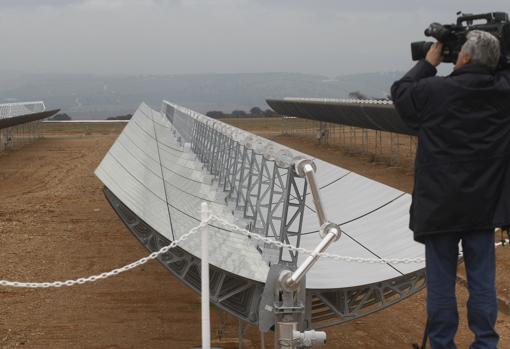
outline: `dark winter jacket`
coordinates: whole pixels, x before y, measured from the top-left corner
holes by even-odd
[[[401,79],[392,86],[392,97],[398,112],[407,125],[417,131],[418,139],[413,197],[410,213],[410,227],[416,241],[423,242],[425,237],[436,234],[477,230],[487,230],[510,224],[510,71],[506,70],[495,73],[480,65],[469,64],[446,77],[435,77],[437,69],[425,61],[421,61]]]

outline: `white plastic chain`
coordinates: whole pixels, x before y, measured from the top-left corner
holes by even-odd
[[[421,257],[411,258],[368,258],[344,256],[336,255],[325,252],[323,253],[318,253],[317,255],[323,258],[328,258],[336,261],[361,263],[372,264],[400,264],[425,263],[425,258]],[[299,248],[292,245],[283,243],[270,238],[263,237],[257,234],[241,228],[236,225],[229,222],[220,217],[213,215],[209,217],[209,222],[214,222],[222,224],[225,227],[233,231],[262,242],[269,243],[278,247],[289,249],[291,251],[300,252],[309,255],[315,254],[314,252],[303,248]],[[504,239],[499,242],[495,243],[495,247],[510,245],[510,239]],[[459,257],[463,256],[462,250],[459,253]]]
[[[229,222],[220,217],[213,215],[209,217],[209,222],[215,222],[220,224],[230,230],[262,242],[271,244],[278,247],[285,248],[291,251],[300,252],[309,255],[314,254],[314,251],[296,247],[292,245],[277,241],[271,238],[264,237],[260,235],[241,228],[236,225]],[[400,264],[423,263],[425,262],[425,258],[418,257],[416,258],[393,258],[389,259],[381,258],[368,258],[344,256],[336,255],[324,252],[317,255],[323,258],[328,258],[336,261],[361,263],[376,264]]]
[[[234,224],[218,216],[212,215],[205,221],[204,221],[176,240],[147,256],[129,264],[111,271],[92,276],[79,278],[74,280],[46,282],[21,282],[4,280],[0,280],[0,286],[22,288],[57,288],[65,286],[69,286],[80,285],[93,282],[111,277],[135,268],[157,258],[171,249],[176,247],[191,236],[197,233],[202,228],[211,223],[218,223],[230,230],[241,234],[247,237],[282,248],[288,249],[292,251],[299,252],[309,255],[315,254],[313,251],[280,242],[270,238],[264,237],[241,228]],[[336,261],[375,264],[401,264],[424,263],[426,259],[421,257],[411,258],[368,258],[343,256],[326,253],[319,253],[320,257],[332,259]],[[498,246],[508,244],[508,239],[496,244]]]
[[[193,228],[187,233],[181,236],[179,239],[172,242],[168,245],[163,247],[159,250],[152,253],[148,256],[140,259],[132,263],[108,272],[104,272],[100,274],[87,277],[84,277],[73,280],[46,282],[21,282],[5,280],[0,280],[0,286],[20,288],[59,288],[65,286],[71,286],[94,282],[111,277],[135,268],[157,258],[171,249],[177,246],[184,241],[197,232],[209,222],[202,222],[198,226]]]

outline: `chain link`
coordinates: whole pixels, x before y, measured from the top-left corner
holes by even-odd
[[[201,229],[211,223],[216,223],[221,225],[231,231],[259,241],[292,251],[309,255],[313,255],[314,251],[298,247],[256,234],[240,227],[218,216],[212,215],[205,221],[204,221],[176,240],[149,255],[129,264],[111,271],[87,277],[84,277],[73,280],[46,282],[23,282],[4,280],[0,280],[0,286],[22,288],[59,288],[65,286],[71,286],[94,282],[108,278],[130,270],[145,264],[150,261],[156,259],[161,255],[178,246]],[[421,257],[411,258],[368,258],[345,256],[336,255],[324,252],[317,254],[321,257],[330,259],[341,262],[349,262],[371,264],[401,264],[424,263],[426,259]],[[496,246],[508,244],[508,239],[496,244]]]

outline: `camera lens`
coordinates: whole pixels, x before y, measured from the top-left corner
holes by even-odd
[[[433,43],[431,42],[419,41],[421,42],[415,42],[411,43],[411,47],[412,59],[416,61],[419,60],[424,59],[426,56]]]

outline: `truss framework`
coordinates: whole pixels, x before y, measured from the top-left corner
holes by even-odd
[[[212,181],[216,183],[219,190],[224,190],[226,203],[234,209],[234,213],[246,223],[249,230],[266,237],[270,236],[280,241],[299,246],[304,211],[307,186],[306,182],[294,173],[290,163],[284,164],[276,159],[274,147],[266,144],[264,147],[251,138],[245,139],[243,143],[226,134],[225,130],[220,129],[218,125],[209,120],[192,119],[190,115],[184,115],[169,104],[164,101],[163,106],[163,113],[171,122],[177,133],[183,132],[192,136],[189,140],[191,150],[202,164],[204,169],[213,177]],[[270,263],[278,263],[283,262],[292,266],[296,266],[298,258],[298,253],[281,249],[272,252],[272,246],[265,246],[261,249]],[[181,127],[193,129],[180,130]]]

